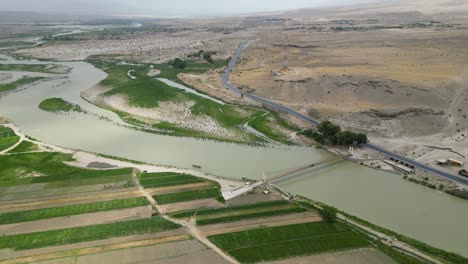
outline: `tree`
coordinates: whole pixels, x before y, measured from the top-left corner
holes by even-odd
[[[179,58],[177,58],[173,61],[172,66],[175,68],[181,69],[185,69],[187,67],[187,63]]]
[[[323,208],[320,213],[323,219],[328,222],[334,222],[336,219],[337,214],[337,210],[335,208],[327,206],[323,206]]]
[[[367,144],[365,143],[369,142],[367,135],[362,133],[358,133],[360,134],[357,134],[356,139],[356,143],[359,144]]]
[[[210,52],[204,52],[203,55],[203,57],[208,63],[213,64],[214,60],[213,62],[212,56]]]
[[[356,138],[356,134],[350,131],[341,131],[343,132],[338,132],[335,136],[336,140],[336,144],[341,145],[350,145],[354,143]]]
[[[320,133],[322,133],[323,136],[327,137],[327,138],[336,134],[341,131],[341,127],[332,123],[333,122],[327,121],[323,121],[317,128]]]

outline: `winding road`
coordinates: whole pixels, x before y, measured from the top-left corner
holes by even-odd
[[[244,48],[253,38],[249,38],[241,43],[235,55],[230,62],[222,78],[223,84],[232,91],[247,98],[258,102],[270,108],[285,112],[316,126],[320,124],[320,122],[304,115],[292,109],[264,98],[248,93],[244,93],[234,86],[230,84],[228,80],[231,73]],[[468,186],[468,180],[449,173],[421,163],[385,149],[381,147],[369,142],[365,146],[376,151],[377,151],[386,156],[391,157],[404,162],[425,171],[444,178],[456,183]]]

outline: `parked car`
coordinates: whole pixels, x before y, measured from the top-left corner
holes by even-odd
[[[463,169],[459,171],[459,175],[466,177],[468,177],[468,171],[464,169]]]

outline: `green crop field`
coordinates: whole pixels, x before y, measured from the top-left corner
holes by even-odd
[[[196,225],[204,225],[222,223],[231,222],[256,218],[257,218],[282,215],[287,214],[304,212],[305,209],[298,207],[291,207],[293,208],[277,209],[271,208],[271,210],[263,210],[265,211],[260,210],[256,212],[254,211],[244,212],[240,211],[234,214],[226,216],[220,217],[213,217],[199,218],[197,214]]]
[[[29,84],[35,82],[39,80],[46,79],[43,77],[24,77],[22,78],[17,80],[13,82],[4,84],[0,84],[0,92],[9,91],[9,90],[13,90],[23,85]]]
[[[203,182],[203,180],[194,176],[185,174],[171,173],[153,173],[149,174],[142,174],[140,181],[143,187],[148,188],[154,188],[171,186]]]
[[[79,227],[57,230],[7,236],[0,237],[0,248],[10,248],[16,250],[23,250],[51,246],[55,246],[90,241],[140,234],[161,232],[178,228],[179,226],[160,217],[153,217],[151,218],[126,221],[113,223]]]
[[[27,152],[34,151],[38,151],[39,149],[39,147],[35,144],[29,141],[22,141],[18,146],[7,152],[10,154]]]
[[[256,229],[232,233],[217,235],[209,237],[210,241],[243,263],[250,263],[285,258],[295,256],[345,250],[368,246],[369,242],[353,231],[349,230],[344,224],[323,222],[316,222],[314,223],[309,223],[285,226]]]
[[[48,183],[47,187],[57,187],[74,186],[114,182],[131,181],[131,168],[108,170],[95,170],[75,167],[62,163],[65,161],[73,161],[72,157],[68,154],[48,152],[42,152],[40,153],[30,153],[0,156],[0,183],[0,187],[22,184],[37,183]],[[42,175],[39,177],[36,175]]]
[[[307,211],[294,203],[293,204],[283,200],[281,201],[274,201],[241,206],[225,207],[216,209],[194,210],[173,213],[171,216],[177,218],[185,218],[192,217],[196,212],[196,223],[199,225],[205,225],[210,224],[230,222],[255,218],[302,212]]]
[[[0,126],[0,151],[6,150],[16,144],[20,139],[20,137],[15,134],[13,130],[8,127],[2,126]]]
[[[274,201],[258,203],[247,205],[235,206],[231,206],[222,208],[214,209],[203,209],[189,210],[176,212],[169,214],[173,217],[178,218],[187,218],[192,217],[197,211],[197,216],[211,215],[212,214],[221,213],[234,212],[240,210],[252,209],[268,207],[279,206],[290,204],[288,201],[282,200],[278,200],[280,201]]]
[[[72,104],[66,101],[61,98],[49,98],[44,100],[39,104],[39,108],[45,111],[52,112],[68,112],[72,111],[79,112],[83,112],[83,110],[81,110],[80,106]]]
[[[93,203],[72,205],[59,207],[39,209],[28,211],[13,212],[0,214],[0,224],[7,224],[30,221],[58,217],[75,215],[94,212],[105,211],[128,208],[140,206],[149,205],[149,203],[145,197],[137,197],[133,198],[123,199]]]
[[[200,190],[175,193],[168,194],[158,195],[153,196],[156,201],[160,204],[165,204],[181,202],[195,200],[211,198],[217,198],[221,197],[221,194],[219,188],[213,188],[212,186],[212,188]]]

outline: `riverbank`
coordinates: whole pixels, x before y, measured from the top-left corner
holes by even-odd
[[[13,124],[9,123],[4,126],[10,127],[23,141],[30,142],[37,145],[44,151],[50,151],[71,154],[74,161],[68,161],[64,164],[82,168],[89,168],[91,164],[104,164],[108,167],[117,168],[133,168],[146,173],[178,173],[188,175],[192,175],[204,179],[217,182],[221,188],[221,194],[225,197],[235,197],[231,194],[242,187],[246,186],[244,182],[237,180],[230,180],[211,175],[198,171],[185,169],[173,168],[166,166],[156,165],[122,160],[118,160],[79,150],[73,150],[48,144],[31,139],[22,133],[20,129]],[[385,252],[400,262],[402,258],[399,254],[393,250],[393,247],[398,247],[425,259],[434,260],[433,258],[427,255],[423,248],[414,249],[401,240],[400,241],[393,239],[390,241],[389,237],[384,234],[391,232],[361,220],[355,222],[356,218],[350,218],[346,213],[340,212],[349,218],[338,217],[341,220],[353,227],[362,229],[375,235],[381,239],[377,242],[387,245]],[[197,227],[189,222],[178,220],[168,216],[167,219],[187,227],[196,235],[195,237],[204,241],[204,236],[198,234]],[[438,253],[437,258],[441,256],[448,256],[452,259],[455,258],[461,259],[461,257],[433,248],[429,248]],[[409,245],[425,245],[417,241],[405,238],[413,244]],[[166,217],[163,209],[154,203],[160,212]],[[315,208],[313,209],[321,213],[321,208]],[[436,260],[432,263],[442,263]],[[367,223],[364,228],[362,223]],[[146,196],[151,197],[148,193]],[[302,197],[299,201],[304,200]]]

